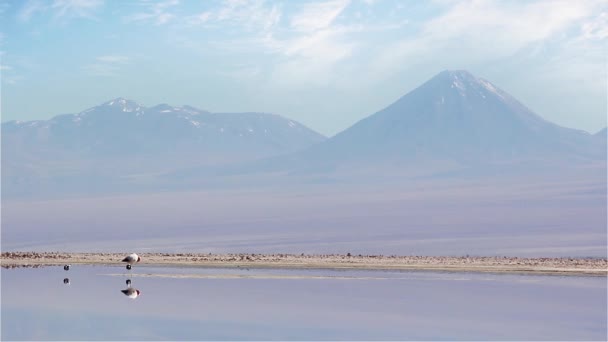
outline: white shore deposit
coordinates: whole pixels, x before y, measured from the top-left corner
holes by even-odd
[[[286,268],[290,269],[305,268],[327,269],[398,270],[424,270],[470,272],[523,273],[575,275],[593,275],[604,276],[608,275],[608,259],[600,258],[529,258],[507,257],[456,257],[434,256],[393,256],[371,255],[342,255],[246,254],[152,253],[138,253],[143,260],[136,266],[167,266],[233,268],[241,267],[258,268]],[[72,253],[50,252],[3,252],[1,256],[1,266],[5,268],[26,267],[37,267],[70,264],[105,265],[124,265],[121,261],[127,253]]]

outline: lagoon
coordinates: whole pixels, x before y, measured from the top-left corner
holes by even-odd
[[[562,276],[404,271],[249,269],[211,269],[192,267],[158,267],[140,264],[129,273],[123,267],[74,265],[69,272],[57,267],[2,269],[2,340],[456,340],[607,340],[607,277]],[[127,289],[127,279],[131,279],[131,287],[140,291],[138,298],[130,298],[120,291]],[[64,278],[69,278],[69,284],[64,284]]]

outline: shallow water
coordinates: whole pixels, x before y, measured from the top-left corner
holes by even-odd
[[[138,266],[129,275],[123,267],[74,266],[67,273],[60,266],[34,269],[2,269],[2,340],[319,340],[423,340],[428,339],[505,340],[607,340],[606,277],[573,277],[433,272],[246,269],[216,269]],[[122,293],[127,288],[126,279],[132,279],[131,287],[140,291],[140,295],[133,299]],[[69,285],[64,284],[64,278],[69,278]]]

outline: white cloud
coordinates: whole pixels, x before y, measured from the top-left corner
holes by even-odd
[[[55,0],[51,6],[51,10],[53,10],[56,18],[85,18],[94,19],[94,12],[104,4],[104,0]]]
[[[24,5],[19,12],[18,17],[22,21],[29,21],[32,16],[38,12],[43,12],[49,7],[40,0],[28,0]]]
[[[339,72],[336,67],[339,63],[352,56],[356,50],[362,43],[354,39],[348,35],[364,29],[363,27],[351,27],[336,25],[336,19],[350,4],[350,0],[337,0],[319,3],[309,3],[301,7],[299,11],[292,16],[290,21],[291,35],[281,40],[272,40],[272,47],[283,56],[282,60],[276,64],[272,75],[273,81],[280,84],[301,85],[310,85],[323,86],[331,83],[338,78]]]
[[[6,13],[10,7],[10,4],[8,2],[2,1],[0,3],[0,17],[1,19],[4,15],[4,13]]]
[[[282,16],[282,12],[279,5],[275,4],[267,6],[265,0],[229,0],[223,2],[223,5],[216,9],[203,12],[198,15],[190,17],[192,23],[206,24],[216,24],[221,23],[225,25],[232,25],[251,32],[267,32],[275,27],[279,22]]]
[[[90,75],[95,76],[104,76],[108,77],[113,76],[117,76],[124,65],[128,64],[130,60],[128,56],[114,55],[104,55],[96,58],[94,63],[89,64],[82,67],[83,70]]]
[[[463,63],[467,64],[506,58],[533,44],[563,36],[592,15],[603,5],[600,1],[567,1],[553,0],[549,1],[521,2],[487,1],[470,0],[459,2],[448,2],[446,7],[440,15],[424,23],[418,33],[407,38],[392,43],[384,48],[385,53],[377,57],[373,64],[374,73],[381,75],[389,74],[415,64],[448,59],[454,64]],[[604,25],[587,26],[587,32],[603,33]]]
[[[17,84],[25,79],[25,78],[19,75],[7,75],[3,74],[2,77],[2,81],[6,83],[6,84],[13,85]]]
[[[516,3],[481,1],[469,1],[458,3],[441,16],[432,20],[426,24],[423,34],[438,39],[451,39],[455,37],[479,40],[490,42],[500,42],[499,46],[507,43],[509,48],[517,48],[527,43],[544,39],[566,28],[574,22],[591,14],[594,6],[589,6],[590,2],[580,2],[552,0],[547,1],[520,3]]]
[[[241,52],[261,49],[263,53],[276,53],[275,48],[276,39],[274,38],[277,31],[280,31],[279,24],[283,14],[280,5],[274,4],[269,5],[263,0],[231,0],[222,2],[221,6],[201,12],[195,15],[187,16],[173,27],[182,29],[183,34],[174,39],[180,46],[207,53],[211,49],[220,53],[231,52]],[[188,37],[188,32],[196,26],[200,26],[208,32],[217,32],[217,38],[201,41],[194,37]]]
[[[169,10],[179,4],[179,0],[168,0],[161,2],[153,2],[149,3],[147,2],[143,3],[146,8],[145,12],[136,13],[126,17],[125,19],[129,22],[152,22],[156,25],[162,25],[166,24],[177,16],[169,11]]]
[[[205,11],[195,15],[189,16],[185,18],[185,22],[189,25],[194,25],[192,26],[201,25],[207,23],[211,18],[212,14],[210,11]]]
[[[302,6],[301,11],[291,18],[291,27],[297,31],[308,32],[324,29],[330,26],[349,4],[350,0],[334,0],[331,1],[320,3],[313,2]]]
[[[312,2],[297,6],[292,13],[288,14],[282,10],[282,6],[260,0],[233,0],[224,2],[219,8],[213,8],[192,16],[187,17],[182,28],[185,32],[195,25],[200,25],[208,30],[218,30],[218,39],[199,41],[194,37],[190,38],[183,34],[175,40],[181,45],[207,54],[211,51],[230,54],[238,53],[261,54],[267,55],[274,60],[271,67],[265,69],[270,73],[273,80],[279,83],[287,83],[304,85],[309,84],[322,85],[333,81],[337,72],[335,66],[354,55],[358,48],[364,45],[363,40],[358,40],[356,35],[369,33],[380,34],[384,31],[397,29],[403,27],[406,21],[347,25],[338,23],[337,18],[350,6],[350,0],[336,0],[321,2]],[[257,71],[248,75],[262,75]],[[235,37],[231,32],[238,32]]]
[[[587,22],[583,23],[581,27],[581,38],[585,39],[594,40],[603,40],[608,38],[608,11],[602,11],[593,18]]]
[[[36,13],[45,13],[48,11],[52,12],[54,20],[66,20],[76,18],[82,18],[95,19],[94,13],[104,4],[104,0],[55,0],[51,3],[39,0],[28,0],[23,6],[19,12],[17,17],[22,21],[28,22]]]
[[[3,84],[13,85],[18,83],[22,80],[24,79],[19,73],[17,69],[12,66],[11,66],[4,64],[0,64],[0,80],[1,78]],[[0,50],[0,56],[4,54],[4,52]]]

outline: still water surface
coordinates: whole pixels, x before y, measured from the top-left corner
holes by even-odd
[[[90,266],[73,266],[69,272],[57,267],[30,269],[2,269],[1,340],[299,340],[424,340],[428,339],[503,340],[607,340],[607,286],[605,277],[572,277],[430,272],[301,270],[239,269],[204,269],[200,268],[136,266],[129,275],[124,267]],[[128,290],[127,279],[131,279],[131,290],[125,294],[120,290]],[[69,278],[69,284],[64,284],[64,278]]]

